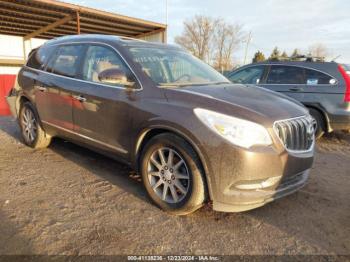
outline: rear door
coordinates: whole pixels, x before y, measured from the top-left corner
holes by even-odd
[[[45,76],[43,71],[47,62],[47,61],[54,51],[54,47],[45,45],[37,49],[32,51],[27,62],[26,66],[22,68],[19,74],[18,80],[20,85],[24,90],[29,95],[34,98],[33,101],[37,109],[40,119],[44,119],[46,112],[45,110],[46,106],[47,93],[43,87],[42,80]]]
[[[46,73],[43,73],[40,78],[40,82],[37,87],[38,91],[36,100],[41,113],[40,117],[44,123],[66,131],[73,131],[74,126],[73,125],[72,111],[73,101],[72,96],[76,94],[77,89],[79,89],[81,82],[77,81],[82,58],[84,51],[84,45],[61,45],[56,48],[55,53],[49,61],[46,69]]]
[[[127,158],[130,145],[130,131],[132,127],[132,118],[129,114],[129,108],[135,100],[139,92],[134,92],[141,89],[136,78],[119,54],[114,49],[109,46],[101,44],[89,44],[86,53],[82,68],[82,79],[85,83],[79,90],[79,94],[74,97],[73,108],[74,128],[75,132],[105,150],[115,152],[124,158]],[[104,72],[114,68],[124,71],[128,81],[136,84],[132,88],[119,83],[108,83],[100,81],[99,73]]]
[[[305,86],[304,93],[322,94],[343,93],[343,88],[339,86],[339,80],[334,77],[324,72],[320,71],[316,69],[309,68],[305,68]]]
[[[305,86],[305,82],[304,69],[300,67],[295,66],[279,65],[271,65],[265,80],[261,83],[259,85],[263,87],[274,91],[283,93],[299,101],[303,101]]]

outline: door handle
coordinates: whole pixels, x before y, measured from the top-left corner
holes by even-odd
[[[73,95],[72,97],[76,100],[80,101],[81,102],[85,102],[87,99],[80,95],[75,95],[77,96]]]
[[[38,85],[34,87],[37,87],[35,88],[42,92],[44,92],[48,89],[47,88],[43,86]]]
[[[303,91],[303,88],[299,87],[293,87],[288,90],[292,91],[299,92]]]

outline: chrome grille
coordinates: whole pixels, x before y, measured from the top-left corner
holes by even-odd
[[[305,116],[284,120],[274,122],[274,129],[286,149],[293,151],[305,151],[310,150],[314,142],[314,119],[310,116]]]

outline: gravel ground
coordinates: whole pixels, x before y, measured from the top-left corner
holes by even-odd
[[[176,217],[168,215],[150,203],[137,176],[127,167],[115,161],[70,143],[57,139],[47,150],[35,151],[22,144],[18,126],[11,118],[0,116],[0,254],[65,254],[69,255],[96,254],[108,255],[113,254],[252,254],[297,254],[350,255],[350,134],[335,134],[322,139],[318,142],[316,159],[309,182],[301,191],[255,210],[243,213],[221,213],[212,211],[208,206],[187,217]]]

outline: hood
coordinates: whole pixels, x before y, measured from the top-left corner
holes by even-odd
[[[177,91],[201,97],[204,102],[197,106],[236,116],[240,116],[246,119],[250,119],[259,122],[257,119],[266,120],[262,122],[268,122],[296,117],[308,114],[307,109],[301,104],[293,99],[286,96],[257,86],[250,85],[224,84],[226,85],[198,86],[192,86],[173,89]]]

